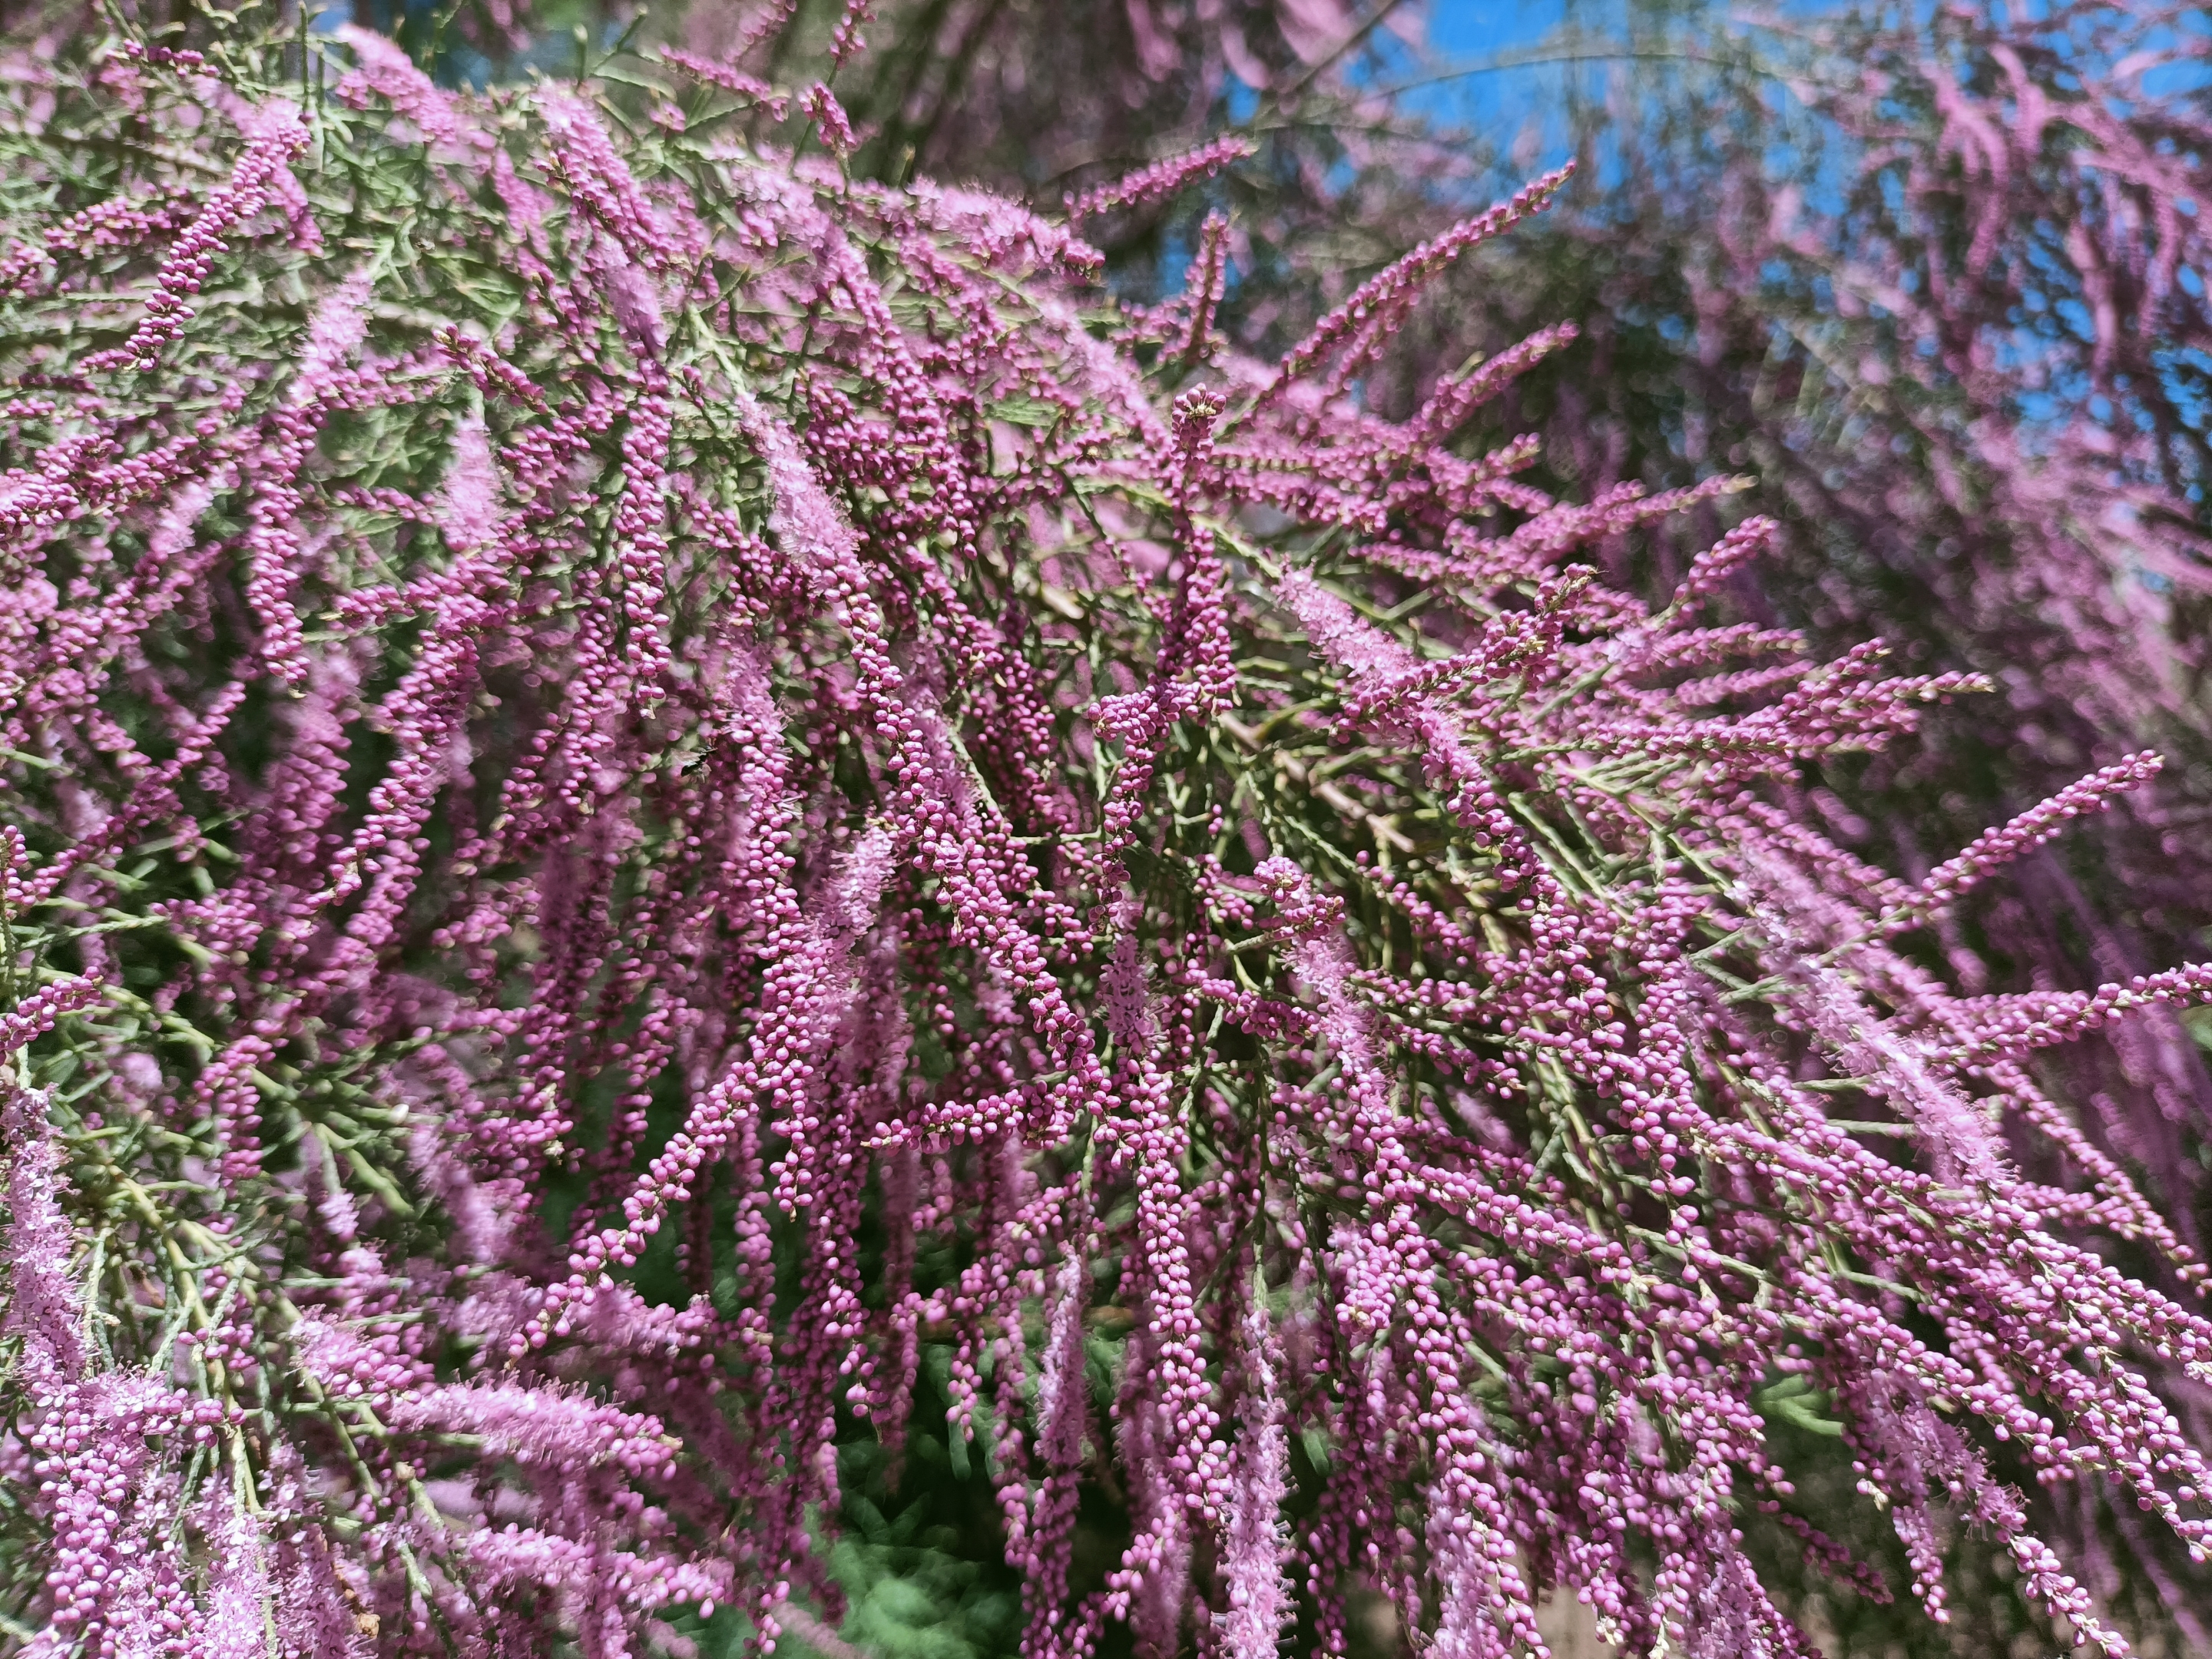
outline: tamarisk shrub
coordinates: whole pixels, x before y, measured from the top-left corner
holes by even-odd
[[[1520,481],[1531,445],[1461,458],[1443,441],[1510,373],[1447,387],[1410,423],[1370,417],[1341,396],[1437,270],[1546,204],[1556,175],[1376,276],[1275,365],[1221,351],[1218,247],[1190,291],[1139,314],[1097,298],[1095,253],[1052,219],[955,188],[855,184],[829,154],[755,147],[725,112],[781,97],[835,133],[832,94],[751,85],[698,57],[456,100],[363,33],[317,57],[233,28],[197,54],[129,43],[15,68],[7,106],[5,773],[6,1578],[9,1640],[33,1653],[692,1652],[836,1608],[820,1546],[839,1515],[841,1444],[905,1444],[926,1355],[988,1468],[1026,1600],[1025,1653],[1346,1650],[1348,1597],[1378,1589],[1442,1652],[1542,1651],[1537,1600],[1572,1595],[1633,1651],[1810,1653],[1744,1553],[1749,1532],[1786,1534],[1844,1588],[1944,1613],[1947,1536],[1982,1528],[2077,1644],[2127,1647],[2029,1521],[2017,1481],[2101,1483],[2203,1551],[2212,1473],[2173,1415],[2167,1377],[2212,1365],[2212,1322],[2121,1263],[2201,1279],[2187,1248],[2037,1083],[2035,1053],[2212,990],[2193,965],[2075,995],[1960,996],[1911,953],[1915,932],[2015,854],[2154,769],[2106,771],[1911,885],[1847,856],[1784,808],[1780,780],[1899,739],[1968,678],[1886,676],[1878,643],[1821,663],[1796,635],[1727,620],[1714,596],[1774,526],[1736,524],[1656,610],[1605,585],[1577,556],[1736,487],[1560,501]],[[1906,1548],[1911,1582],[1890,1586],[1796,1503],[1788,1447],[1834,1438]],[[1102,1566],[1075,1550],[1079,1507],[1103,1489],[1127,1520]],[[2019,1173],[2027,1143],[2057,1149],[2064,1185]]]

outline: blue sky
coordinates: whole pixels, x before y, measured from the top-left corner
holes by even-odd
[[[1515,150],[1508,167],[1516,175],[1542,171],[1565,159],[1568,149],[1561,108],[1571,90],[1601,98],[1607,67],[1596,62],[1514,64],[1516,58],[1538,55],[1547,39],[1571,26],[1591,33],[1616,34],[1623,28],[1626,7],[1616,0],[1434,0],[1428,11],[1425,64],[1403,53],[1398,67],[1408,104],[1441,122],[1481,136],[1503,154]]]

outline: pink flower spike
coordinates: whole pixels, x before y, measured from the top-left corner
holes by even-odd
[[[1229,135],[1188,152],[1164,159],[1111,183],[1066,198],[1066,213],[1070,221],[1079,221],[1162,200],[1241,160],[1258,153],[1254,143],[1240,136]]]

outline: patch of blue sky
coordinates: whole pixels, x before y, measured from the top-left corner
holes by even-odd
[[[1449,76],[1425,85],[1409,85],[1403,94],[1407,107],[1442,124],[1477,133],[1516,135],[1553,127],[1564,81],[1580,75],[1583,66],[1568,63],[1522,65],[1516,63],[1570,27],[1605,27],[1620,9],[1607,4],[1604,20],[1570,0],[1437,0],[1428,21],[1427,49],[1433,65],[1413,68],[1408,81],[1427,75]],[[1559,130],[1536,141],[1549,147],[1545,153],[1516,155],[1514,163],[1540,171],[1559,164],[1571,153],[1565,133]]]
[[[1721,5],[1624,0],[1436,0],[1422,50],[1378,52],[1365,70],[1376,86],[1438,128],[1463,134],[1492,175],[1485,183],[1494,193],[1575,158],[1594,171],[1599,186],[1619,181],[1632,164],[1694,162],[1689,149],[1656,145],[1644,125],[1662,112],[1698,108],[1700,90],[1727,72],[1736,83],[1749,68],[1771,116],[1771,164],[1777,173],[1796,177],[1809,198],[1838,188],[1844,176],[1825,133],[1811,124],[1780,75],[1765,72],[1776,55],[1765,36],[1731,24]]]

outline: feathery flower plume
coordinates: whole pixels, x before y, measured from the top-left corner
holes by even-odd
[[[1542,211],[1576,171],[1572,162],[1531,183],[1510,198],[1413,250],[1362,286],[1314,326],[1312,331],[1287,353],[1261,396],[1262,403],[1274,398],[1358,333],[1368,340],[1366,346],[1354,349],[1358,356],[1371,356],[1381,337],[1396,327],[1430,281],[1472,247],[1499,234],[1533,213]]]
[[[1183,154],[1168,157],[1115,181],[1066,198],[1066,213],[1070,221],[1079,221],[1164,199],[1257,152],[1251,142],[1232,134]]]
[[[352,52],[358,65],[338,83],[337,96],[364,106],[372,98],[381,98],[397,112],[409,119],[428,142],[450,145],[482,141],[485,136],[461,115],[450,95],[436,86],[390,38],[349,21],[338,28],[332,37]]]
[[[1988,831],[1923,878],[1908,902],[1908,911],[1917,915],[1948,905],[1996,874],[2004,866],[2058,835],[2072,819],[2102,809],[2113,798],[2156,777],[2165,763],[2158,754],[2147,751],[2133,755],[2075,781],[2003,825]]]

